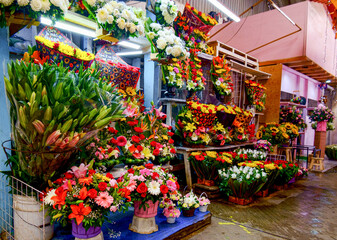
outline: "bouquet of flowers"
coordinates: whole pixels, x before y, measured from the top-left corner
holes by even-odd
[[[238,154],[240,156],[241,154],[246,155],[248,160],[258,161],[262,161],[266,160],[267,156],[267,153],[264,151],[254,150],[250,149],[238,148],[240,149],[235,149],[234,152]]]
[[[119,180],[122,184],[126,186],[130,194],[131,199],[134,204],[135,208],[144,209],[144,210],[149,207],[150,201],[154,204],[164,198],[168,197],[172,194],[176,194],[178,189],[179,189],[179,185],[175,176],[159,166],[155,166],[152,164],[147,164],[144,166],[134,167],[127,170],[127,171]]]
[[[222,124],[218,122],[213,127],[209,132],[212,137],[211,141],[215,144],[213,145],[222,146],[226,144],[229,144],[232,140],[231,131],[230,133],[229,127],[225,128]]]
[[[217,106],[216,106],[212,104],[202,104],[198,102],[190,101],[188,101],[186,105],[187,105],[187,107],[191,112],[193,116],[196,120],[198,125],[201,126],[209,127],[213,126],[214,122],[216,119]]]
[[[283,123],[280,127],[281,131],[285,132],[284,131],[284,128],[286,133],[289,137],[291,141],[292,140],[298,137],[299,136],[298,127],[295,125],[291,123],[287,122],[285,123]]]
[[[184,83],[181,72],[180,65],[177,63],[173,63],[175,64],[167,65],[162,65],[163,79],[163,83],[167,85],[169,87],[177,88],[179,89],[183,88]]]
[[[319,122],[326,121],[332,123],[335,117],[331,110],[326,107],[322,105],[318,106],[320,107],[314,109],[313,113],[309,116],[309,118],[311,121],[312,122]]]
[[[211,78],[215,88],[220,95],[227,96],[231,94],[233,90],[233,85],[230,72],[231,70],[226,63],[226,59],[219,57],[214,57],[212,63],[211,74]]]
[[[302,100],[301,97],[293,97],[290,101],[297,104],[301,104]]]
[[[8,74],[9,78],[5,78],[6,92],[11,104],[10,108],[12,128],[15,149],[17,161],[10,159],[9,164],[16,170],[12,174],[38,189],[43,189],[52,175],[57,175],[59,170],[67,164],[71,154],[88,139],[96,134],[98,130],[106,126],[112,121],[121,118],[123,109],[120,103],[120,96],[115,90],[106,84],[99,81],[99,72],[91,69],[85,70],[81,68],[79,72],[70,71],[61,64],[47,65],[36,50],[33,54],[26,54],[24,60],[10,63],[8,67]]]
[[[291,179],[295,177],[295,176],[298,172],[299,168],[297,164],[290,163],[286,161],[280,160],[273,162],[278,165],[279,169],[279,174],[276,179],[275,181],[275,185],[280,186],[281,186],[288,183]]]
[[[195,49],[190,49],[190,59],[187,61],[185,61],[185,65],[186,65],[188,70],[186,71],[188,72],[187,79],[187,85],[186,87],[188,91],[196,92],[197,91],[201,91],[205,89],[205,84],[206,80],[203,75],[203,72],[201,68],[201,60],[198,56],[198,54],[199,50]]]
[[[287,133],[287,131],[285,127],[278,124],[274,122],[273,122],[262,125],[257,132],[256,137],[259,140],[266,140],[272,144],[273,145],[278,145],[285,144],[289,142],[290,137]]]
[[[90,17],[96,21],[99,27],[105,30],[110,33],[113,37],[119,40],[122,39],[127,39],[130,37],[140,37],[144,35],[144,28],[145,14],[143,10],[139,8],[128,6],[123,2],[118,2],[113,0],[109,1],[104,1],[86,0],[82,1],[84,5],[87,9],[90,15]]]
[[[255,149],[260,151],[271,152],[271,148],[272,144],[266,140],[258,140],[255,144],[254,142],[254,147]]]
[[[180,208],[184,211],[185,210],[189,210],[193,209],[194,210],[200,206],[199,201],[199,199],[192,191],[188,193],[181,198],[178,203],[179,203]],[[194,211],[193,212],[194,214]]]
[[[68,0],[56,1],[51,0],[43,1],[39,0],[25,1],[16,1],[11,0],[7,1],[1,1],[0,6],[0,28],[7,26],[7,22],[6,18],[10,18],[11,15],[16,15],[14,14],[23,12],[33,19],[39,19],[41,15],[51,19],[54,22],[59,19],[63,19],[64,14],[67,13],[68,8],[70,4]]]
[[[296,125],[299,129],[305,129],[307,126],[302,116],[302,112],[301,110],[296,108],[296,106],[292,106],[294,107],[281,107],[280,114],[280,123],[289,122]]]
[[[210,200],[207,198],[203,196],[204,197],[200,197],[199,200],[200,207],[201,206],[206,206],[210,204]]]
[[[234,166],[228,169],[219,170],[220,180],[221,178],[220,190],[224,191],[228,194],[240,199],[249,199],[257,192],[261,189],[267,180],[267,175],[263,168],[243,166],[238,167]]]
[[[49,209],[48,213],[52,218],[52,223],[56,221],[60,222],[64,227],[71,220],[77,225],[81,225],[87,230],[91,227],[101,227],[108,218],[108,214],[111,212],[115,212],[118,210],[127,210],[131,199],[129,195],[129,191],[126,187],[130,182],[117,182],[110,173],[104,175],[95,171],[88,164],[87,166],[82,163],[79,167],[74,166],[68,171],[62,175],[62,177],[53,182],[52,187],[45,195],[43,199],[44,203]]]
[[[238,128],[233,128],[232,140],[235,142],[244,142],[248,141],[249,137],[249,135],[247,131],[244,127],[236,127]]]
[[[198,183],[203,184],[209,186],[213,186],[218,178],[218,170],[225,168],[231,165],[232,161],[232,155],[228,153],[223,153],[220,155],[214,151],[207,151],[205,152],[193,152],[189,155],[189,159],[198,177]]]
[[[263,111],[265,108],[266,93],[265,92],[266,88],[262,85],[250,80],[246,80],[245,82],[246,86],[246,91],[249,103],[252,105],[254,105],[258,111]]]
[[[164,208],[163,212],[164,216],[169,220],[166,220],[170,223],[174,223],[176,218],[179,218],[181,213],[179,209],[174,206],[170,206],[165,208]],[[174,221],[172,222],[170,222],[169,218],[174,219]]]
[[[170,0],[157,0],[155,4],[154,12],[156,16],[156,21],[160,24],[164,26],[171,26],[173,23],[178,14],[178,8],[174,1]]]
[[[174,59],[183,60],[188,57],[188,53],[185,47],[185,42],[177,36],[172,28],[165,28],[161,25],[157,23],[147,23],[146,30],[146,35],[149,40],[151,44],[151,49],[152,53],[157,53],[158,59]]]

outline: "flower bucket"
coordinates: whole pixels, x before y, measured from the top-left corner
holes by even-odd
[[[200,184],[208,186],[214,186],[215,184],[216,183],[212,180],[210,180],[202,179],[198,178],[197,181],[198,184]]]
[[[13,194],[14,228],[14,238],[17,239],[23,240],[40,239],[44,239],[48,240],[52,238],[54,231],[53,225],[50,225],[50,217],[45,217],[43,212],[41,210],[41,204],[33,197],[29,196],[25,196]],[[45,235],[43,237],[43,230],[45,231]]]
[[[294,176],[288,183],[289,184],[295,183],[295,179],[296,180]]]
[[[264,190],[262,190],[256,193],[256,196],[261,197],[266,197],[270,194],[269,193],[268,189]]]
[[[87,239],[92,238],[98,236],[101,232],[101,227],[91,227],[87,230],[83,227],[83,223],[82,223],[79,225],[78,226],[75,220],[72,220],[72,235],[77,238],[83,239]]]
[[[253,198],[251,197],[247,199],[237,198],[238,197],[229,196],[228,200],[230,200],[228,201],[239,205],[247,205],[253,202]]]
[[[193,217],[194,216],[195,208],[194,208],[187,210],[183,210],[183,215],[186,217]]]
[[[316,131],[320,131],[325,132],[327,128],[327,121],[321,121],[317,122],[317,127]]]
[[[157,214],[158,207],[159,205],[159,201],[156,201],[154,204],[151,200],[146,202],[149,206],[149,207],[144,210],[142,206],[140,209],[141,201],[135,201],[134,204],[134,215],[141,218],[151,218],[156,216]]]
[[[199,211],[202,212],[206,212],[207,210],[208,205],[204,205],[206,206],[199,206]]]
[[[167,217],[167,222],[171,224],[175,223],[176,219],[175,217]]]

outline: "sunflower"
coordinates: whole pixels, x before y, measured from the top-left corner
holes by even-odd
[[[287,130],[291,130],[292,128],[292,124],[288,123],[287,124],[286,122],[285,127]]]
[[[243,133],[244,131],[245,130],[241,127],[239,127],[238,130],[239,133]]]
[[[298,135],[299,134],[297,129],[293,128],[292,131],[293,134]]]
[[[275,133],[278,133],[280,131],[275,127],[271,127],[270,130]]]
[[[282,126],[278,128],[280,129],[282,133],[286,133],[286,129]]]
[[[285,133],[282,134],[282,135],[285,139],[289,139],[289,135]]]
[[[257,140],[258,139],[261,139],[262,137],[262,131],[258,131],[256,135]]]

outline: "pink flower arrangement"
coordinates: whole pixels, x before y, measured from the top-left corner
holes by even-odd
[[[181,213],[179,209],[173,206],[168,206],[170,207],[164,208],[163,212],[164,216],[168,218],[168,217],[175,218],[179,218]]]
[[[204,197],[200,197],[199,200],[200,207],[201,206],[206,206],[210,204],[210,200],[207,198],[203,196]]]

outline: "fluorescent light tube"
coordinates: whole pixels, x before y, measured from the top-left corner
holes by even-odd
[[[54,25],[54,27],[68,31],[83,35],[94,38],[97,36],[95,31],[82,27],[77,26],[66,22],[61,22],[57,21]],[[41,17],[40,20],[41,23],[46,25],[50,26],[52,25],[52,21],[49,18]]]
[[[223,4],[216,0],[207,0],[211,3],[225,14],[230,18],[234,20],[235,22],[239,22],[240,20],[240,18],[235,14],[223,5]]]
[[[327,79],[325,83],[331,83],[331,80],[329,79],[328,81]]]
[[[115,54],[119,56],[124,56],[139,55],[144,53],[140,50],[141,51],[137,51],[125,52],[121,52]]]
[[[275,3],[271,1],[273,7],[276,9],[285,17],[295,26],[296,25],[294,21],[283,12]]]
[[[120,41],[122,42],[118,42],[118,45],[128,48],[136,49],[140,49],[141,47],[141,46],[135,43],[133,43],[129,41]]]

